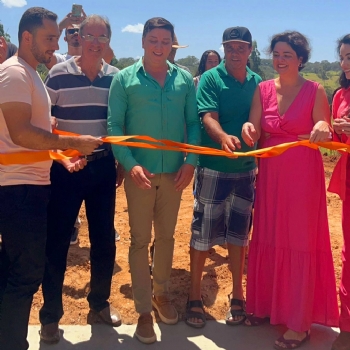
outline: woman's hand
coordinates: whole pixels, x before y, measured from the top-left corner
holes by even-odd
[[[253,124],[249,122],[247,122],[243,124],[242,131],[241,135],[244,141],[248,146],[253,147],[255,142],[259,141],[258,140],[258,135]]]
[[[350,136],[350,118],[346,117],[342,117],[344,118],[338,118],[333,121],[333,127],[335,132],[339,135],[344,134],[348,137]]]
[[[332,137],[331,136],[331,130],[329,124],[325,121],[318,121],[314,126],[310,134],[310,138],[309,139],[310,143],[323,142],[329,141]]]

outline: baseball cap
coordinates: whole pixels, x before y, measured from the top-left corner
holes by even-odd
[[[242,42],[250,44],[252,44],[252,37],[250,31],[245,27],[230,27],[225,30],[223,34],[222,44],[229,42],[235,41]]]

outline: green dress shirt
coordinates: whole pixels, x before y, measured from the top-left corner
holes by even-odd
[[[107,126],[109,135],[115,136],[130,135],[146,135],[158,139],[166,139],[183,143],[187,136],[187,143],[198,145],[200,141],[200,122],[197,110],[195,89],[192,77],[189,73],[168,62],[168,70],[165,83],[163,87],[149,74],[145,70],[141,59],[131,66],[124,69],[114,76],[110,89]],[[197,158],[196,154],[188,154],[186,160],[182,152],[154,150],[112,145],[113,152],[117,160],[129,171],[136,165],[141,165],[153,174],[177,172],[184,163],[196,166]]]

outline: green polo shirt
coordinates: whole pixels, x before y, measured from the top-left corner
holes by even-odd
[[[217,112],[219,116],[219,122],[222,128],[227,134],[236,136],[240,139],[242,147],[239,152],[251,151],[253,149],[246,145],[241,136],[242,127],[244,123],[248,121],[253,94],[258,84],[262,81],[261,77],[252,71],[247,66],[247,71],[246,78],[243,84],[236,80],[233,76],[229,75],[225,67],[225,59],[218,66],[204,73],[200,80],[197,92],[197,103],[199,113],[212,112]],[[240,157],[236,159],[231,159],[223,157],[200,155],[198,163],[200,166],[209,168],[220,172],[239,173],[251,171],[256,167],[255,161],[253,157]],[[210,138],[202,124],[201,140],[201,145],[218,149],[222,147]]]
[[[188,143],[198,145],[200,141],[200,122],[197,109],[195,89],[191,74],[168,62],[168,71],[163,89],[156,80],[143,69],[142,58],[132,66],[124,69],[114,76],[110,89],[107,126],[109,135],[117,136],[126,135],[146,135],[158,139],[166,139],[184,143],[186,133]],[[153,173],[170,173],[177,172],[182,165],[186,163],[196,166],[198,156],[190,153],[185,160],[183,152],[167,151],[118,146],[112,146],[115,157],[124,167],[128,172],[136,165],[140,165]]]

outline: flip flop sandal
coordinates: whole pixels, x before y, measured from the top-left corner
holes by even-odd
[[[186,310],[185,323],[189,326],[195,328],[203,328],[206,324],[206,318],[204,312],[203,304],[202,300],[191,300],[193,301],[188,300],[186,306]],[[197,318],[203,321],[200,323],[192,322],[188,320],[193,318]],[[195,307],[203,309],[203,313],[198,312],[190,310]]]
[[[298,348],[304,343],[308,340],[310,339],[310,330],[309,330],[304,333],[306,334],[305,338],[300,341],[299,340],[291,339],[285,339],[284,336],[281,336],[281,337],[276,340],[284,345],[282,346],[281,346],[275,343],[274,346],[274,348],[278,350],[285,349],[294,349]]]
[[[236,299],[230,299],[230,293],[228,296],[230,304],[230,308],[226,314],[226,320],[225,320],[227,325],[233,326],[242,324],[245,320],[246,319],[245,304],[244,300]],[[240,309],[234,310],[230,309],[233,305],[238,306],[240,306]],[[243,318],[237,321],[236,321],[230,318],[238,317],[242,317]]]
[[[259,326],[267,322],[269,322],[269,317],[263,317],[265,318],[255,316],[252,314],[247,314],[246,316],[245,324],[246,326],[251,327]],[[248,320],[250,324],[248,324],[246,323]]]

